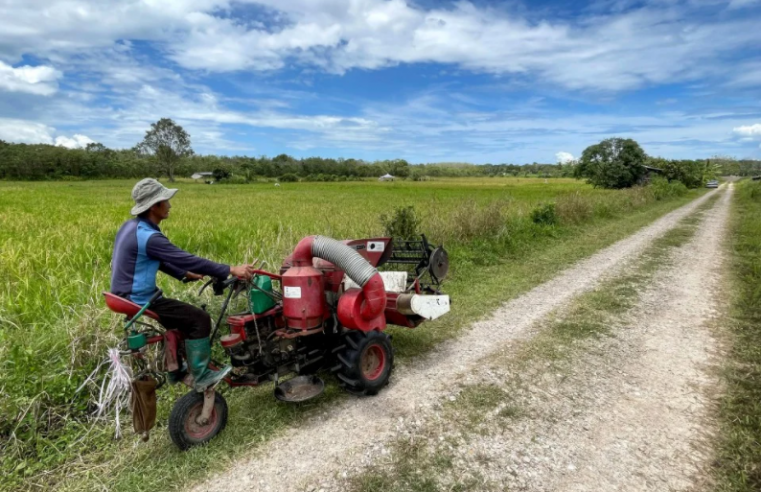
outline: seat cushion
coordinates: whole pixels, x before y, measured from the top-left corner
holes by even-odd
[[[108,292],[103,292],[107,306],[113,311],[117,313],[123,314],[131,318],[135,316],[140,311],[141,306],[129,300]],[[159,316],[154,312],[150,310],[146,310],[143,314],[155,320],[159,321]]]

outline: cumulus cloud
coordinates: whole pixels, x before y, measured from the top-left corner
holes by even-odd
[[[110,47],[120,39],[156,42],[157,48],[185,68],[216,72],[276,70],[290,65],[337,73],[355,69],[377,69],[401,64],[422,63],[452,64],[468,70],[499,75],[510,74],[573,89],[628,90],[648,85],[694,79],[721,71],[717,66],[729,63],[727,54],[761,45],[761,30],[756,29],[757,18],[719,16],[706,19],[705,12],[691,4],[678,2],[646,3],[644,7],[617,11],[589,13],[576,19],[534,20],[496,7],[478,6],[470,2],[436,3],[430,10],[404,0],[332,0],[323,3],[310,0],[185,0],[181,1],[105,0],[69,0],[63,3],[40,0],[6,0],[0,20],[0,56],[20,57],[26,54],[77,53],[88,49]],[[266,9],[266,25],[246,11]]]
[[[23,92],[40,95],[47,96],[54,94],[58,89],[58,85],[57,81],[63,74],[53,67],[45,66],[23,66],[15,68],[12,66],[0,61],[0,90],[4,90],[14,92]]]
[[[63,136],[59,136],[55,138],[55,145],[65,147],[71,149],[78,148],[82,148],[86,147],[89,143],[96,143],[91,139],[84,135],[76,134],[71,138]]]
[[[733,128],[733,131],[735,134],[745,138],[749,138],[756,139],[756,138],[761,139],[761,124],[756,123],[752,125],[745,125]]]
[[[53,140],[51,135],[56,129],[41,123],[16,119],[0,118],[0,140],[17,143],[43,143],[52,144]]]
[[[557,152],[555,155],[557,162],[561,164],[566,164],[575,160],[574,156],[571,154],[567,152],[561,151],[562,152]]]

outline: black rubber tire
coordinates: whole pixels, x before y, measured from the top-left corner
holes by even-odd
[[[180,450],[186,450],[194,446],[208,442],[221,432],[226,427],[228,416],[228,407],[225,399],[219,392],[215,392],[215,399],[211,422],[207,427],[211,428],[199,427],[195,422],[195,416],[201,412],[203,405],[203,393],[191,391],[178,400],[171,410],[168,422],[168,428],[171,439]]]
[[[375,331],[365,333],[360,331],[349,331],[344,336],[345,348],[337,354],[339,368],[336,374],[342,387],[353,394],[362,395],[375,395],[388,383],[393,368],[394,356],[390,338],[387,334]],[[368,364],[367,359],[373,361]]]

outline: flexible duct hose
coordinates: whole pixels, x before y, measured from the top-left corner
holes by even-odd
[[[346,245],[334,239],[322,236],[315,236],[311,249],[313,256],[326,260],[336,265],[340,268],[357,284],[362,288],[378,272],[372,265],[355,250]]]
[[[293,253],[294,264],[311,265],[312,257],[318,257],[334,264],[342,270],[356,283],[361,286],[364,296],[364,302],[359,314],[366,319],[371,319],[381,314],[385,308],[386,302],[385,287],[382,278],[375,267],[374,267],[354,249],[334,239],[322,236],[310,236],[300,241]]]

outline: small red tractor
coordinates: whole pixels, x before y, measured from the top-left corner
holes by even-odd
[[[387,384],[393,368],[394,352],[386,327],[392,325],[414,328],[426,320],[436,319],[450,310],[450,299],[439,290],[448,269],[448,256],[443,248],[430,245],[424,235],[413,241],[394,241],[390,238],[380,238],[340,241],[321,236],[311,236],[300,241],[292,254],[285,258],[279,273],[258,270],[249,282],[232,277],[226,280],[212,279],[204,285],[199,293],[211,285],[216,295],[224,296],[220,312],[213,327],[212,341],[219,340],[233,370],[224,381],[231,387],[255,386],[274,380],[276,399],[293,402],[303,401],[321,394],[325,384],[316,374],[324,369],[334,373],[340,385],[353,394],[374,395]],[[185,369],[183,336],[176,330],[169,330],[141,321],[143,315],[161,321],[150,309],[150,302],[142,307],[109,293],[104,293],[109,309],[126,316],[125,335],[119,350],[133,362],[135,379],[150,377],[161,387],[167,379],[184,382],[192,388],[192,378]],[[170,414],[168,426],[172,441],[182,450],[210,440],[226,426],[228,409],[224,397],[212,387],[204,393],[190,392],[176,402]],[[224,335],[219,329],[230,305],[241,294],[245,295],[248,309],[228,315]]]

